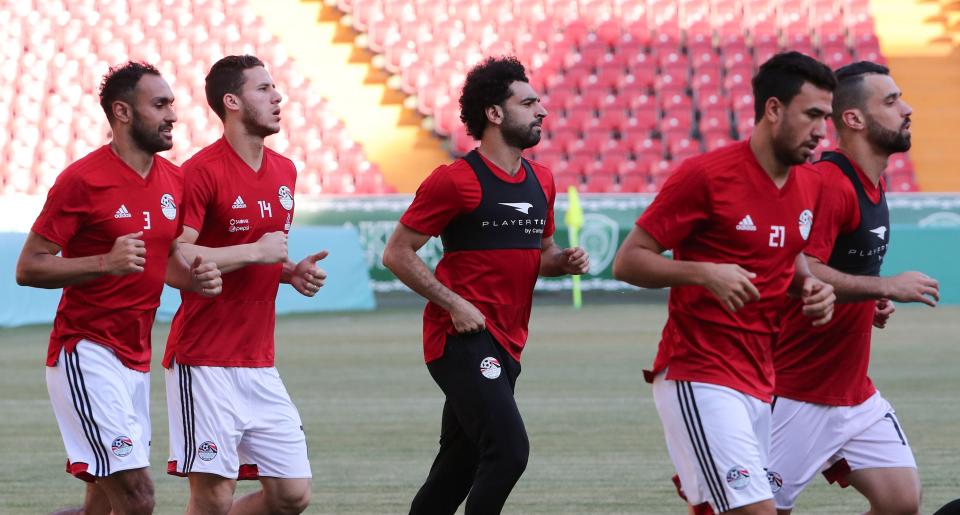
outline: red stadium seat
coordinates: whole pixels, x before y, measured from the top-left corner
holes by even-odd
[[[581,176],[576,173],[558,173],[555,169],[554,174],[554,182],[557,193],[565,193],[570,186],[574,186],[576,189],[581,190],[583,186]]]
[[[593,193],[604,193],[609,192],[614,189],[614,176],[610,175],[593,175],[591,176],[587,176],[587,180],[585,186],[585,191]]]

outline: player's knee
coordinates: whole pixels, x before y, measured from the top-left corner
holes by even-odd
[[[146,514],[144,515],[152,514],[155,507],[155,499],[152,493],[148,495],[137,496],[130,501],[130,509],[129,513],[134,514]]]
[[[199,488],[191,483],[190,502],[191,512],[210,514],[227,514],[230,510],[233,504],[234,486],[228,482],[203,484],[204,488]]]
[[[524,434],[523,437],[517,439],[503,449],[498,460],[499,467],[504,474],[511,475],[519,478],[524,472],[528,462],[529,452],[529,442]]]
[[[309,505],[311,498],[311,493],[308,483],[304,488],[287,488],[280,491],[276,492],[268,498],[268,503],[271,513],[286,515],[297,515],[306,510]]]
[[[920,500],[918,495],[915,498],[905,497],[894,499],[886,499],[872,505],[871,513],[875,515],[919,515],[920,511]]]
[[[912,487],[901,485],[904,488],[896,488],[881,490],[874,494],[869,496],[869,500],[871,505],[871,513],[875,515],[917,515],[920,513],[921,497],[921,491],[918,483]]]
[[[120,510],[114,509],[113,511],[118,513],[141,514],[152,514],[155,507],[155,500],[152,485],[148,483],[147,485],[127,490],[124,491],[124,503],[126,506],[126,510]]]
[[[151,514],[155,506],[154,490],[152,482],[146,472],[137,470],[119,474],[112,488],[116,494],[112,497],[122,506],[114,506],[113,511],[118,513],[141,514]]]

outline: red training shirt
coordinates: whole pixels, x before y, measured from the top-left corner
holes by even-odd
[[[445,253],[436,267],[435,274],[440,282],[478,308],[485,315],[487,331],[519,362],[527,337],[533,290],[539,273],[541,254],[540,249],[497,249],[477,251],[468,250]],[[400,219],[401,224],[421,234],[438,236],[451,221],[459,215],[475,210],[480,205],[482,190],[476,175],[466,160],[459,159],[450,164],[438,166],[421,184],[412,203]],[[429,301],[423,315],[424,358],[427,363],[442,357],[447,335],[456,333],[448,312]],[[544,165],[529,161],[547,200],[547,216],[542,237],[550,237],[554,232],[553,206],[556,195],[552,174]],[[497,179],[511,183],[522,183],[527,175],[523,165],[513,177],[481,155],[484,161]]]
[[[824,326],[812,327],[801,311],[802,303],[792,298],[784,315],[784,325],[775,348],[774,361],[777,376],[776,395],[811,403],[844,406],[861,404],[877,391],[867,374],[868,370],[873,317],[876,305],[874,300],[835,304],[833,319]],[[813,165],[822,172],[824,183],[817,220],[805,253],[827,264],[838,236],[856,230],[860,223],[860,211],[858,197],[853,185],[847,177],[835,164],[824,161]],[[876,187],[855,162],[851,161],[868,196],[874,204],[881,201],[881,192],[885,187],[883,180]]]
[[[149,172],[144,179],[118,157],[107,144],[65,168],[56,180],[31,231],[61,247],[64,259],[109,253],[118,237],[141,231],[146,251],[144,271],[121,276],[105,275],[83,283],[64,287],[49,342],[46,366],[55,366],[62,347],[71,353],[80,339],[87,339],[112,349],[125,367],[148,373],[151,359],[151,331],[163,287],[171,245],[180,232],[180,205],[183,194],[183,179],[177,166],[157,155]]]
[[[293,218],[296,169],[290,160],[265,147],[260,171],[254,171],[238,156],[224,137],[200,151],[183,165],[186,194],[184,224],[198,231],[197,246],[222,247],[256,242],[265,232],[288,231]],[[274,364],[275,301],[279,286],[283,264],[251,265],[223,275],[222,293],[212,299],[190,292],[181,292],[182,303],[173,320],[163,363],[163,367],[170,367],[173,359],[184,365],[231,367],[268,367]]]
[[[729,387],[769,402],[773,392],[772,344],[780,325],[779,315],[794,275],[795,259],[807,244],[820,189],[820,174],[808,165],[793,166],[783,187],[779,189],[758,163],[746,140],[684,161],[670,177],[651,205],[637,220],[637,225],[651,235],[662,247],[673,250],[673,260],[737,264],[758,276],[752,281],[762,296],[732,314],[708,289],[697,286],[678,286],[671,288],[668,307],[669,314],[652,372],[647,373],[647,379],[667,368],[667,378],[716,384]]]

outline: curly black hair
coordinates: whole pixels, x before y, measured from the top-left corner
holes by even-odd
[[[133,104],[132,96],[138,82],[146,74],[161,76],[160,72],[152,65],[143,62],[129,61],[125,64],[109,68],[108,72],[102,79],[99,90],[100,104],[106,115],[109,122],[113,122],[112,104],[117,100]]]
[[[486,108],[495,105],[502,105],[511,95],[510,86],[514,81],[529,82],[524,67],[515,56],[503,56],[498,58],[490,57],[478,64],[468,72],[459,102],[461,112],[460,119],[466,126],[468,134],[479,140],[487,126]]]
[[[776,54],[760,66],[758,73],[752,80],[752,84],[755,106],[755,121],[759,122],[763,117],[767,100],[773,96],[786,106],[799,92],[805,82],[809,82],[818,88],[832,92],[836,89],[837,82],[832,70],[826,65],[811,57],[795,51]]]

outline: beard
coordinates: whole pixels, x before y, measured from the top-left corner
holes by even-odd
[[[134,110],[131,128],[131,137],[136,145],[143,151],[150,154],[153,154],[171,149],[173,145],[172,142],[163,137],[160,133],[160,129],[172,128],[172,124],[164,124],[156,128],[149,127],[143,121],[142,117]]]
[[[241,121],[247,133],[254,136],[262,138],[275,134],[279,132],[279,128],[271,127],[259,121],[257,114],[250,106],[244,104],[243,108]]]
[[[501,127],[501,133],[505,143],[510,146],[515,148],[524,149],[530,148],[538,144],[541,138],[541,132],[535,131],[535,128],[539,127],[540,121],[525,125],[513,122],[512,118],[505,116],[504,121]]]
[[[781,137],[774,137],[772,143],[774,155],[777,160],[781,163],[789,165],[798,165],[807,162],[807,158],[803,153],[806,147],[804,146],[805,142],[799,147],[791,146],[790,142],[796,140],[792,133],[777,135]]]
[[[882,126],[871,118],[868,118],[866,127],[867,131],[867,139],[873,145],[889,154],[904,152],[908,151],[911,147],[911,135],[900,130],[890,130]]]

